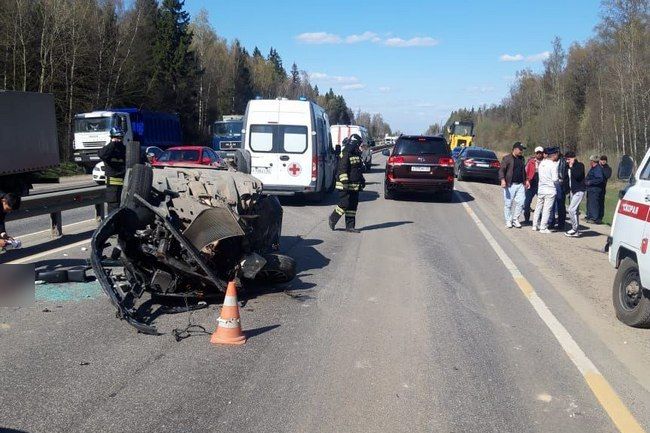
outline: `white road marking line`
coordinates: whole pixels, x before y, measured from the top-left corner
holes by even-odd
[[[29,263],[37,259],[59,252],[76,247],[86,244],[90,243],[90,238],[85,240],[79,241],[75,243],[50,250],[19,259],[13,260],[14,261],[5,262],[5,264],[20,264]]]
[[[96,222],[95,218],[85,220],[72,223],[62,226],[62,230],[73,226],[82,224],[90,222]],[[17,236],[16,237],[21,239],[21,240],[28,237],[35,236],[41,234],[49,233],[51,231],[49,230],[42,230],[42,231],[30,233],[28,234]]]
[[[497,242],[482,222],[466,202],[461,203],[490,245],[507,269],[536,312],[556,338],[565,352],[579,371],[601,405],[620,432],[625,433],[645,433],[645,431],[622,401],[619,396],[565,328],[537,294],[532,286]]]

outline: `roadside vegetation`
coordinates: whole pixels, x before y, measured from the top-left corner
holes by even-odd
[[[498,105],[460,109],[452,113],[446,125],[458,120],[474,120],[477,144],[505,151],[515,141],[525,142],[529,149],[538,146],[559,146],[564,150],[575,150],[583,160],[587,160],[589,152],[610,155],[610,163],[615,161],[615,155],[628,154],[638,161],[643,157],[650,143],[650,73],[650,25],[649,0],[604,0],[601,5],[601,20],[595,29],[593,37],[584,43],[573,43],[566,50],[559,38],[554,39],[548,58],[544,62],[544,69],[539,73],[526,69],[519,71],[508,96]],[[432,125],[431,130],[439,130],[440,126]]]
[[[326,109],[332,123],[352,124],[355,116],[342,95],[335,94],[331,89],[323,93],[310,82],[309,75],[295,64],[286,65],[278,51],[271,46],[266,56],[256,46],[251,53],[237,40],[229,41],[218,35],[209,22],[207,11],[202,11],[191,21],[182,0],[138,0],[125,2],[118,0],[0,0],[0,89],[51,93],[55,95],[61,157],[62,161],[71,161],[74,114],[103,108],[131,106],[157,111],[179,113],[187,143],[206,141],[210,124],[225,114],[242,114],[248,101],[258,96],[266,98],[306,96]],[[390,128],[379,115],[358,112],[357,117],[370,129],[379,132],[390,132]]]

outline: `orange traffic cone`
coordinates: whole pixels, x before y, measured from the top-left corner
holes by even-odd
[[[211,337],[211,343],[216,344],[223,344],[240,345],[246,343],[246,338],[242,331],[235,283],[232,281],[228,283],[227,289],[216,330]]]

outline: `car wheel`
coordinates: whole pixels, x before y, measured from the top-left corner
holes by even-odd
[[[385,183],[384,186],[384,198],[387,200],[393,200],[395,197],[395,193],[389,189],[387,185]]]
[[[285,255],[272,253],[274,254],[265,254],[264,257],[267,261],[265,265],[258,273],[255,278],[257,280],[276,284],[290,282],[296,277],[296,263],[294,259]]]
[[[650,300],[646,291],[641,285],[639,270],[637,263],[631,257],[626,257],[621,262],[614,281],[613,290],[613,301],[617,318],[622,322],[629,326],[641,328],[650,328]]]

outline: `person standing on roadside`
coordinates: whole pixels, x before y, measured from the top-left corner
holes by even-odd
[[[105,163],[106,183],[106,199],[108,206],[108,212],[119,208],[126,169],[126,148],[123,142],[124,133],[119,127],[113,127],[110,131],[111,141],[105,146],[98,151],[98,156]]]
[[[568,191],[565,187],[564,183],[568,175],[568,168],[566,158],[559,152],[558,163],[558,176],[559,180],[556,186],[556,195],[554,204],[552,208],[548,225],[549,228],[555,228],[559,231],[565,231],[566,227],[566,216],[567,212],[566,207],[566,195]]]
[[[548,224],[550,213],[554,203],[557,189],[557,183],[559,182],[558,171],[558,166],[559,148],[548,148],[544,151],[548,156],[540,163],[538,171],[539,175],[539,181],[537,199],[533,221],[532,230],[547,234],[552,232],[548,228]]]
[[[603,195],[604,185],[606,181],[603,168],[599,162],[600,158],[596,155],[590,155],[590,169],[586,176],[585,180],[587,196],[587,214],[585,220],[597,224],[601,224],[602,220],[600,213],[601,200]]]
[[[579,206],[582,201],[586,190],[585,181],[585,168],[583,164],[577,160],[575,152],[570,151],[565,154],[568,171],[568,175],[564,181],[564,190],[570,192],[570,203],[568,209],[569,218],[571,223],[571,228],[564,234],[569,237],[580,237],[579,226]]]
[[[523,154],[524,146],[519,142],[515,142],[512,148],[512,152],[503,157],[499,171],[500,184],[504,191],[504,215],[507,228],[521,228],[521,224],[519,221],[525,199],[525,191],[530,185],[527,179]]]
[[[537,195],[538,189],[538,183],[539,179],[538,172],[539,163],[544,159],[544,149],[540,146],[535,147],[535,156],[529,159],[526,165],[526,176],[530,186],[525,192],[525,199],[523,211],[524,215],[524,221],[526,224],[530,223],[531,206],[533,198]]]
[[[607,191],[607,184],[612,175],[612,168],[608,164],[608,159],[606,155],[601,155],[600,157],[599,164],[601,165],[605,179],[602,190],[602,194],[600,200],[598,220],[602,221],[604,217],[605,205],[605,198]]]
[[[20,209],[21,199],[19,195],[12,193],[4,193],[0,192],[0,249],[4,249],[7,245],[13,238],[6,233],[5,222],[6,217],[10,212]]]

